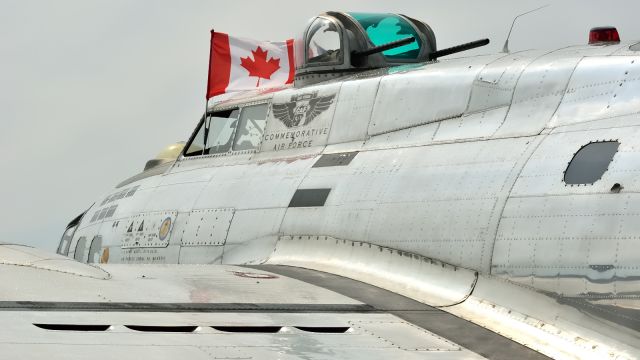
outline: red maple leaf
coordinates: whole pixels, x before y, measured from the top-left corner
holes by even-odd
[[[241,58],[241,66],[245,68],[249,72],[249,76],[258,77],[256,87],[259,87],[260,78],[269,79],[272,74],[280,68],[280,58],[271,58],[267,60],[268,51],[264,51],[259,45],[256,50],[252,50],[254,61],[247,56],[246,58]]]

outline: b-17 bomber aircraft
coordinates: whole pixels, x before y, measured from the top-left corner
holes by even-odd
[[[69,223],[54,254],[15,244],[1,244],[0,359],[471,359],[640,359],[640,41],[621,42],[615,28],[593,28],[588,43],[549,51],[532,50],[465,57],[464,50],[488,43],[485,39],[438,51],[434,31],[422,21],[396,14],[326,12],[311,20],[302,37],[292,43],[295,57],[276,59],[267,47],[258,47],[241,62],[257,88],[215,97],[188,141],[173,145],[148,162],[142,172],[124,180]],[[260,87],[288,63],[294,84],[270,89]],[[211,60],[233,74],[235,58]]]

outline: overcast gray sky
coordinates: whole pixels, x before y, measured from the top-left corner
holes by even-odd
[[[282,40],[300,33],[310,17],[327,10],[402,13],[428,22],[435,31],[439,49],[484,37],[491,38],[491,45],[474,52],[496,52],[500,50],[513,17],[519,13],[548,3],[552,6],[520,20],[510,39],[512,51],[533,48],[553,48],[586,42],[589,28],[601,25],[617,25],[623,40],[640,39],[640,25],[637,21],[640,8],[639,1],[498,1],[402,1],[327,1],[202,1],[64,0],[52,1],[0,0],[0,242],[24,243],[54,250],[67,223],[120,181],[140,171],[146,161],[168,144],[187,139],[203,110],[209,47],[209,32],[211,28],[238,36],[267,40]]]

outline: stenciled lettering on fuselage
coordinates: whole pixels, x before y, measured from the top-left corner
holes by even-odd
[[[127,249],[122,249],[120,261],[123,263],[139,263],[143,264],[158,263],[166,263],[166,256],[161,253],[160,249],[150,248],[129,248]]]
[[[282,95],[279,99],[275,98],[272,104],[271,115],[272,119],[268,125],[263,138],[263,149],[269,151],[276,151],[324,145],[328,137],[332,113],[331,108],[335,101],[336,96],[335,92],[324,94],[317,90],[309,93],[289,95],[290,93],[285,95],[289,101],[282,101]]]

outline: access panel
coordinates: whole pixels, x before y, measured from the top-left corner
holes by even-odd
[[[225,244],[228,232],[235,210],[232,208],[217,208],[215,209],[208,209],[192,210],[189,214],[186,225],[181,235],[181,246],[221,246]]]

